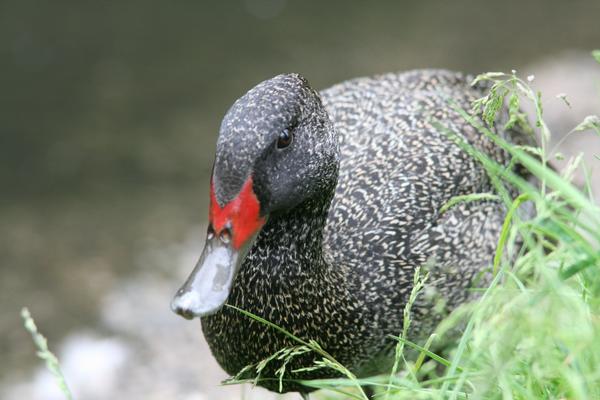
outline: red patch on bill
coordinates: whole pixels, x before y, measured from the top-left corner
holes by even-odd
[[[209,221],[212,225],[216,235],[220,235],[224,228],[229,228],[232,236],[232,245],[236,250],[241,248],[265,223],[265,218],[260,216],[260,203],[253,190],[253,183],[251,175],[243,185],[238,195],[233,199],[222,207],[218,203],[214,191],[214,186],[211,179],[210,196],[210,200]]]

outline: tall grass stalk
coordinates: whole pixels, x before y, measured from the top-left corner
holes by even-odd
[[[71,393],[67,385],[58,360],[56,356],[49,350],[47,340],[39,331],[28,309],[24,307],[21,311],[21,315],[23,319],[25,328],[31,335],[34,343],[37,349],[37,353],[38,357],[45,361],[46,366],[53,376],[59,388],[67,400],[72,400],[73,398]]]

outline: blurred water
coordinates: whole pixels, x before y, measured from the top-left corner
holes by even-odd
[[[52,345],[68,349],[73,340],[94,347],[108,345],[123,350],[124,375],[150,378],[166,373],[173,386],[160,393],[204,393],[223,376],[200,343],[200,329],[172,316],[168,308],[170,297],[202,248],[201,228],[207,209],[207,184],[219,121],[232,101],[256,83],[280,72],[302,72],[318,89],[354,76],[421,67],[443,67],[473,72],[532,68],[550,92],[570,92],[561,84],[586,75],[550,66],[565,49],[587,51],[600,46],[600,31],[597,27],[600,1],[568,2],[553,0],[487,2],[475,1],[439,2],[400,1],[360,2],[295,2],[280,0],[156,3],[137,1],[113,2],[45,2],[0,0],[0,340],[0,376],[11,382],[38,382],[31,369],[36,363],[30,341],[17,316],[22,306],[28,305]],[[190,374],[178,380],[177,356],[194,350],[199,364],[189,363]],[[171,352],[175,358],[163,368],[149,361],[154,353],[158,361]],[[580,96],[579,104],[598,105],[589,98],[600,91],[592,89]],[[595,85],[591,82],[572,86],[578,94]],[[202,365],[210,365],[215,375],[206,375]],[[593,71],[583,82],[599,79]],[[144,302],[130,294],[142,291]],[[180,259],[189,254],[188,269]],[[537,74],[547,66],[548,74]],[[142,348],[130,348],[132,341]]]

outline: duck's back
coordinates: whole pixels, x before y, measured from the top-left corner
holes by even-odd
[[[345,82],[322,91],[322,98],[341,140],[339,181],[329,213],[324,241],[325,254],[332,262],[349,271],[349,277],[359,289],[355,292],[376,317],[373,328],[396,329],[401,323],[402,307],[411,288],[415,267],[433,260],[430,279],[439,290],[442,299],[450,308],[464,299],[473,280],[491,261],[504,217],[504,210],[501,204],[491,201],[474,202],[461,204],[442,214],[439,209],[454,196],[492,191],[489,178],[481,165],[452,142],[448,135],[435,127],[437,123],[461,134],[474,146],[502,164],[509,162],[507,155],[463,119],[452,107],[471,108],[471,102],[484,94],[482,89],[470,87],[471,78],[458,73],[438,70],[420,70],[399,74],[389,74],[371,78],[361,78]],[[513,140],[527,141],[518,132],[498,133]],[[423,305],[422,309],[416,306],[415,313],[426,312],[431,307]]]

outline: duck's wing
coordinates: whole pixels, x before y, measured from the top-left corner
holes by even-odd
[[[417,232],[425,232],[433,226],[444,221],[440,214],[440,208],[455,196],[491,192],[493,188],[484,167],[455,143],[448,131],[458,133],[474,148],[501,165],[508,165],[511,157],[489,138],[467,122],[456,108],[470,110],[472,101],[485,94],[485,87],[470,87],[471,77],[449,71],[433,70],[422,70],[399,74],[389,74],[371,78],[361,78],[338,85],[324,92],[323,99],[340,137],[340,168],[338,184],[329,214],[325,234],[325,251],[334,262],[345,263],[360,259],[365,269],[385,260],[405,261],[413,256],[410,250],[411,240]],[[504,131],[498,127],[497,134],[510,141],[522,144],[531,143],[532,139],[518,130]]]

